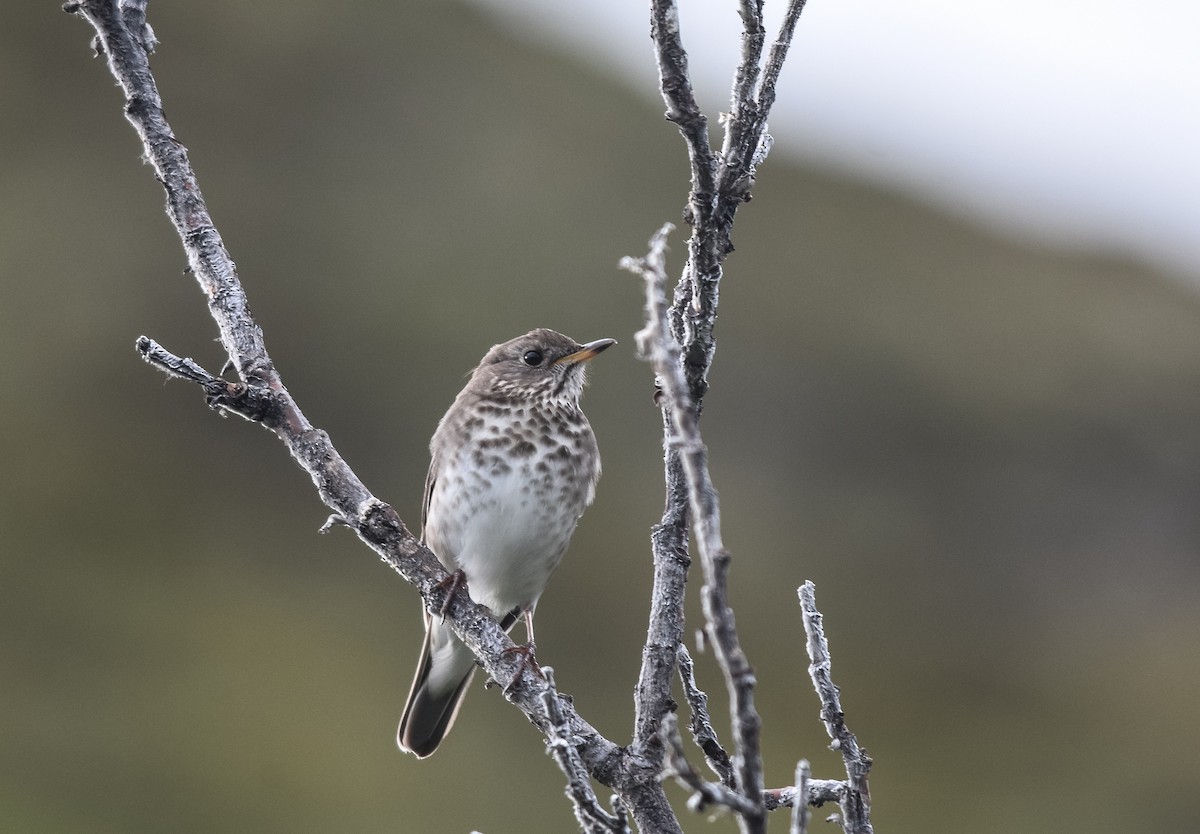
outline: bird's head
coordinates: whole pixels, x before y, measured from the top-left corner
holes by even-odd
[[[469,386],[479,393],[506,399],[545,401],[564,400],[578,404],[585,381],[586,362],[617,342],[609,337],[581,344],[558,332],[543,327],[491,348],[474,371]]]

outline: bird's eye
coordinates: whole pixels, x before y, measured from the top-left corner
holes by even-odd
[[[529,350],[523,354],[522,360],[527,365],[531,367],[538,367],[543,361],[543,354],[537,350]]]

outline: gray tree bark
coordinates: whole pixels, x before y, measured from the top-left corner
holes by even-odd
[[[765,832],[769,810],[793,806],[792,831],[806,830],[805,806],[838,801],[846,832],[870,833],[867,775],[871,762],[846,728],[836,688],[828,676],[828,651],[810,584],[800,591],[814,683],[822,702],[822,719],[846,760],[847,780],[815,780],[800,766],[795,787],[763,789],[759,718],[754,708],[755,676],[739,640],[726,593],[732,558],[721,541],[719,506],[698,424],[715,347],[713,335],[723,262],[732,250],[732,228],[738,206],[749,200],[757,169],[770,149],[766,120],[803,0],[790,0],[782,28],[765,57],[761,2],[742,1],[743,47],[720,153],[709,146],[707,121],[694,100],[674,1],[652,0],[651,23],[667,115],[685,138],[693,173],[685,218],[692,228],[687,260],[668,306],[665,252],[669,224],[653,236],[647,256],[622,263],[646,279],[647,323],[637,342],[655,372],[663,416],[666,508],[651,537],[654,573],[647,638],[635,697],[633,739],[625,748],[599,734],[556,689],[553,675],[530,670],[491,614],[462,594],[451,594],[445,570],[390,506],[373,495],[336,451],[328,434],[310,423],[288,391],[266,348],[263,332],[252,317],[237,271],[209,214],[186,151],[169,126],[148,60],[157,42],[146,18],[146,0],[71,0],[63,8],[86,19],[97,32],[93,44],[124,91],[126,113],[167,196],[167,213],[181,238],[191,272],[204,293],[238,382],[231,382],[143,336],[135,343],[140,356],[163,372],[199,384],[209,408],[259,423],[276,435],[309,476],[332,514],[323,529],[346,525],[390,567],[418,589],[429,611],[442,614],[510,701],[542,731],[554,759],[565,774],[576,818],[584,832],[627,832],[629,816],[643,834],[682,832],[680,821],[663,792],[662,779],[672,775],[692,792],[692,808],[721,804],[735,813],[744,832]],[[721,745],[683,643],[683,600],[690,563],[689,531],[697,542],[704,579],[702,594],[705,627],[730,693],[732,756]],[[677,673],[690,714],[691,734],[719,780],[707,782],[688,764],[677,724],[671,681]],[[592,780],[614,791],[611,812],[596,797]]]

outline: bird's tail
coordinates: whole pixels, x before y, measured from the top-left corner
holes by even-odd
[[[419,663],[397,732],[397,743],[401,750],[414,754],[419,758],[425,758],[433,754],[453,725],[475,668],[473,655],[446,627],[426,614],[426,632]]]

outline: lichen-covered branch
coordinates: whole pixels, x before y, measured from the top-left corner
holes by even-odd
[[[691,765],[686,758],[676,716],[669,712],[664,718],[660,733],[665,751],[664,773],[692,792],[688,802],[689,809],[695,812],[703,812],[716,805],[725,807],[742,817],[755,815],[761,812],[761,808],[736,790],[719,783],[705,780]]]
[[[809,813],[807,809],[807,802],[794,802],[789,834],[807,834],[809,817]],[[797,765],[796,776],[796,795],[800,797],[807,797],[811,776],[810,764],[807,760],[801,759]]]
[[[821,718],[832,741],[831,747],[841,753],[847,774],[846,788],[838,798],[842,813],[841,824],[846,834],[872,834],[873,830],[870,818],[870,794],[867,778],[873,762],[845,723],[838,687],[833,683],[830,673],[831,662],[821,614],[815,605],[815,588],[812,582],[806,582],[798,590],[807,640],[807,650],[810,660],[809,673],[822,705]]]
[[[662,720],[674,707],[671,691],[677,647],[681,645],[684,629],[684,602],[687,577],[691,562],[688,546],[690,520],[688,491],[678,451],[667,440],[671,433],[669,413],[663,412],[665,505],[661,520],[651,532],[653,575],[647,633],[634,699],[635,715],[631,753],[649,762],[661,762],[663,754],[659,732]],[[666,117],[678,126],[687,143],[692,180],[688,201],[690,214],[710,204],[715,185],[715,161],[708,141],[707,120],[695,100],[687,64],[687,54],[682,45],[676,4],[655,1],[651,8],[651,34],[655,44],[661,90],[667,106]]]
[[[327,434],[311,424],[287,390],[266,349],[262,331],[253,317],[234,265],[209,214],[186,151],[167,122],[148,56],[156,41],[146,20],[146,0],[71,0],[63,9],[86,19],[97,31],[93,44],[124,91],[126,115],[142,142],[146,157],[167,194],[167,213],[181,238],[191,272],[206,295],[210,312],[240,383],[228,382],[142,336],[137,342],[139,353],[156,367],[202,386],[209,406],[256,421],[273,432],[312,479],[323,502],[397,573],[418,588],[430,610],[443,613],[457,635],[476,653],[489,676],[505,683],[504,693],[549,737],[568,739],[590,775],[617,792],[643,832],[679,832],[679,828],[657,778],[657,764],[629,754],[604,737],[578,714],[568,699],[550,692],[545,681],[513,652],[514,645],[492,617],[465,594],[450,594],[445,571],[430,551],[409,531],[392,507],[374,497],[337,452]],[[548,703],[557,707],[556,718],[551,719]]]
[[[630,834],[626,815],[618,797],[614,814],[608,813],[600,804],[591,785],[588,772],[579,755],[575,738],[561,708],[561,700],[556,689],[552,667],[540,667],[547,683],[542,695],[542,702],[550,721],[547,729],[547,752],[556,762],[567,778],[566,794],[572,803],[576,818],[585,834]]]
[[[621,266],[642,276],[646,285],[646,327],[635,335],[640,356],[652,364],[664,401],[664,408],[672,420],[670,443],[678,449],[687,483],[693,520],[693,530],[704,568],[706,582],[701,593],[708,635],[729,688],[735,749],[734,764],[735,789],[746,802],[737,809],[739,822],[745,832],[765,832],[766,818],[762,803],[762,770],[760,744],[760,719],[754,707],[755,676],[741,647],[727,597],[727,572],[731,558],[721,540],[719,502],[707,468],[707,452],[700,434],[697,409],[691,399],[682,367],[680,348],[669,329],[665,286],[666,282],[665,260],[666,238],[674,226],[666,224],[650,239],[648,255],[640,259],[625,258]]]
[[[712,725],[707,703],[707,695],[697,686],[692,658],[684,645],[680,644],[677,651],[677,659],[681,683],[691,716],[689,725],[694,741],[704,754],[708,765],[719,778],[723,786],[732,787],[735,783],[735,776],[729,755],[720,743],[716,731]]]
[[[138,354],[161,371],[201,386],[209,407],[259,423],[276,435],[308,474],[333,515],[326,526],[347,525],[393,569],[418,589],[430,611],[440,612],[492,678],[505,683],[503,691],[547,737],[549,750],[565,773],[578,819],[586,831],[626,831],[626,810],[643,834],[681,831],[660,784],[664,761],[699,786],[696,791],[735,810],[745,832],[765,831],[767,809],[785,806],[789,789],[763,790],[758,716],[754,708],[755,677],[740,644],[726,593],[731,557],[721,541],[719,502],[709,474],[699,420],[716,343],[713,338],[723,261],[732,250],[732,223],[738,206],[749,199],[755,173],[771,145],[765,130],[777,80],[803,1],[791,0],[784,26],[761,67],[765,45],[761,0],[742,0],[743,58],[736,74],[724,145],[717,155],[709,144],[708,121],[695,102],[674,1],[652,0],[652,28],[667,114],[684,135],[693,178],[684,218],[692,226],[686,266],[668,306],[664,254],[669,223],[654,237],[648,257],[625,264],[647,278],[647,324],[638,343],[656,371],[663,418],[666,507],[652,537],[655,571],[646,646],[637,688],[633,742],[623,749],[599,734],[552,685],[519,659],[511,641],[487,611],[462,594],[452,594],[444,569],[389,505],[374,497],[337,452],[327,434],[311,424],[289,393],[266,348],[234,266],[208,210],[184,148],[167,123],[148,57],[156,42],[146,18],[146,0],[71,0],[63,8],[88,20],[96,31],[95,45],[124,91],[126,113],[167,196],[167,212],[181,239],[191,272],[203,291],[238,381],[228,380],[142,336],[137,343]],[[688,532],[694,533],[704,570],[703,607],[707,632],[726,680],[732,706],[732,757],[720,746],[682,644],[684,591],[689,567]],[[721,782],[704,782],[686,765],[677,729],[663,736],[664,721],[674,722],[671,683],[678,663],[695,735]],[[791,791],[791,803],[830,801],[828,782],[806,779]],[[588,777],[612,788],[617,796],[611,815],[599,806]],[[865,787],[865,772],[844,784]]]
[[[735,74],[724,145],[719,156],[711,149],[707,119],[695,100],[675,0],[651,0],[651,31],[667,119],[678,127],[688,151],[692,182],[683,218],[692,226],[687,261],[675,290],[666,327],[679,353],[689,407],[697,420],[708,388],[708,376],[715,350],[714,330],[723,260],[732,251],[731,234],[736,207],[748,199],[755,172],[770,146],[764,122],[774,100],[774,86],[803,4],[802,0],[790,2],[784,25],[769,54],[764,76],[761,64],[765,38],[761,0],[741,0],[739,10],[744,28],[742,58]],[[667,695],[675,653],[683,634],[683,597],[690,559],[687,552],[688,534],[696,493],[688,488],[687,451],[674,442],[677,400],[666,394],[659,400],[663,408],[665,505],[663,518],[653,531],[654,585],[646,644],[636,692],[636,714],[633,749],[651,758],[659,755],[657,730],[672,703]],[[742,786],[752,792],[758,783],[756,716],[752,709],[744,713],[747,749],[739,749],[738,761],[746,768]],[[709,609],[725,611],[723,577],[728,565],[728,552],[716,549],[706,571]],[[745,704],[753,687],[753,676],[739,651],[723,657],[738,664],[737,687]],[[715,492],[710,490],[709,510],[715,510]],[[729,648],[731,629],[722,629]]]

